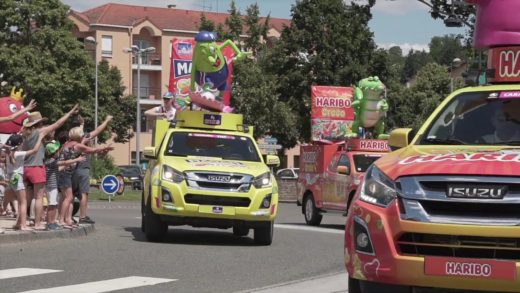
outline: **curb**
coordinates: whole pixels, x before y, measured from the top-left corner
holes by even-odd
[[[7,231],[3,234],[0,234],[0,244],[26,242],[39,240],[60,238],[63,239],[85,236],[95,231],[95,227],[93,223],[89,225],[83,225],[77,228],[71,230],[65,229],[60,230],[56,231],[40,231],[36,232],[32,231],[26,232],[13,232]]]

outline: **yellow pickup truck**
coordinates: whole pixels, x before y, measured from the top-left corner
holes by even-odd
[[[144,156],[149,159],[149,167],[145,175],[142,199],[142,228],[148,241],[162,241],[167,233],[169,225],[189,225],[195,227],[207,227],[223,229],[232,228],[235,236],[247,236],[250,229],[254,229],[254,242],[260,245],[270,245],[273,238],[273,223],[277,214],[278,196],[278,188],[270,167],[278,166],[280,162],[279,157],[268,155],[264,160],[253,137],[253,127],[243,124],[243,115],[226,113],[213,113],[197,111],[183,111],[178,114],[175,122],[157,120],[154,138],[154,147],[145,147]]]

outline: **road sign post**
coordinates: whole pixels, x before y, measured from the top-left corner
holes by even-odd
[[[111,201],[111,197],[118,191],[120,187],[120,183],[116,176],[112,175],[107,175],[102,179],[101,186],[102,190],[107,194],[108,194],[109,200],[109,204]]]

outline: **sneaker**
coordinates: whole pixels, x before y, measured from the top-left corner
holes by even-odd
[[[52,223],[47,225],[47,230],[51,231],[60,230],[62,229],[61,226],[60,226],[56,223]]]
[[[87,216],[84,218],[80,218],[79,221],[80,224],[95,224],[95,221],[94,221]]]

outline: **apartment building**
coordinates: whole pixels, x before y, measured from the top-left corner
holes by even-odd
[[[95,53],[96,62],[106,59],[111,66],[115,66],[120,70],[123,84],[126,88],[126,94],[138,95],[137,77],[138,61],[132,54],[126,53],[124,49],[136,45],[142,48],[155,47],[155,52],[141,56],[139,101],[141,112],[141,132],[139,145],[141,150],[151,142],[151,129],[153,125],[153,121],[147,119],[142,113],[150,108],[161,104],[161,97],[167,90],[170,74],[171,41],[175,38],[192,38],[197,34],[202,12],[182,9],[138,6],[110,3],[82,12],[70,11],[69,18],[73,23],[73,34],[82,41],[91,36],[96,40],[96,44],[86,44],[86,49]],[[114,144],[115,150],[111,153],[117,165],[134,164],[136,156],[136,142],[135,137],[127,144]],[[289,25],[289,19],[270,18],[270,28],[268,34],[268,42],[279,37],[284,25]],[[204,12],[207,19],[213,21],[216,25],[224,23],[229,14],[223,13]],[[291,154],[285,161],[292,168],[295,154]],[[141,156],[141,161],[146,164],[145,160]]]

